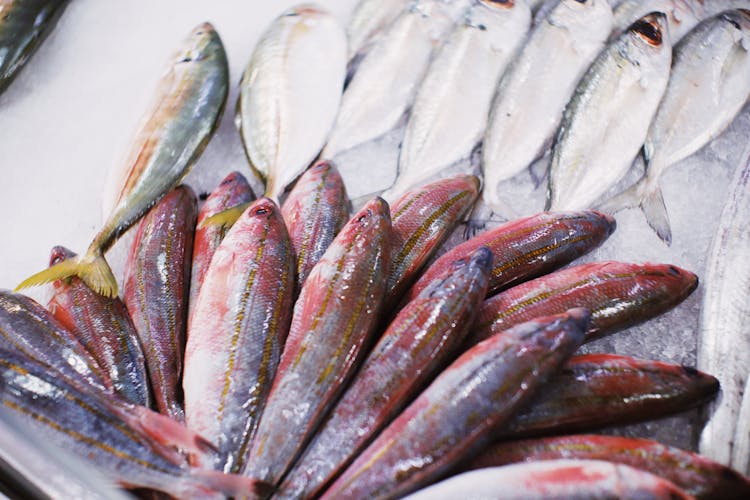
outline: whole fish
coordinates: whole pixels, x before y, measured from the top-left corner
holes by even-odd
[[[322,492],[322,488],[351,462],[390,420],[396,416],[418,392],[457,351],[469,330],[479,305],[485,296],[492,263],[492,253],[486,248],[480,248],[468,258],[458,260],[403,309],[390,325],[367,358],[352,383],[283,483],[278,495],[285,498],[308,498]]]
[[[179,389],[186,330],[192,249],[197,213],[197,199],[188,186],[179,186],[166,195],[141,221],[126,264],[123,299],[132,318],[143,347],[156,406],[163,413],[178,420],[183,420],[184,416]]]
[[[115,391],[132,403],[148,407],[151,403],[151,395],[143,350],[138,335],[125,305],[118,297],[112,298],[103,297],[92,290],[77,277],[54,281],[54,292],[47,306],[51,312],[81,343],[107,374]],[[50,265],[71,258],[75,258],[75,254],[63,247],[54,247],[51,254]]]
[[[185,354],[185,369],[182,383],[185,397],[185,419],[188,426],[217,445],[219,452],[217,463],[208,465],[227,472],[239,471],[271,386],[290,324],[294,289],[294,272],[293,249],[278,207],[270,199],[261,198],[251,205],[229,231],[216,252],[207,273],[189,330]]]
[[[437,181],[411,190],[406,193],[391,206],[391,212],[393,231],[391,267],[389,272],[384,313],[389,316],[401,299],[428,261],[472,207],[477,198],[480,184],[477,177],[463,175]]]
[[[447,167],[469,156],[482,138],[495,88],[506,67],[524,41],[531,22],[531,13],[525,1],[501,2],[490,0],[480,0],[466,13],[466,19],[455,28],[441,47],[437,50],[416,96],[400,150],[398,175],[387,199],[434,176]]]
[[[229,227],[225,225],[216,225],[202,224],[208,219],[231,208],[248,203],[254,200],[255,196],[250,186],[244,176],[238,172],[232,172],[225,177],[219,185],[208,197],[198,213],[193,250],[189,303],[189,318],[191,318],[197,300],[198,294],[212,258],[216,250],[228,231]]]
[[[750,418],[747,413],[750,402],[750,393],[747,389],[750,379],[750,284],[750,264],[747,258],[747,250],[750,244],[750,161],[737,168],[732,181],[727,202],[722,213],[708,256],[704,297],[701,309],[697,359],[699,368],[716,375],[721,383],[722,393],[720,400],[711,409],[710,418],[701,434],[699,447],[700,453],[720,462],[729,465],[745,474],[750,474],[750,444],[747,439],[750,434]]]
[[[684,411],[698,406],[712,399],[718,392],[719,384],[716,378],[689,367],[614,355],[597,354],[573,357],[534,397],[531,403],[512,418],[506,426],[495,434],[496,439],[516,439],[524,437],[586,431],[601,427],[643,421]]]
[[[617,6],[613,5],[615,17],[613,37],[618,35],[627,29],[633,23],[646,14],[657,11],[662,12],[666,14],[669,27],[670,39],[673,44],[677,43],[697,25],[702,21],[729,9],[749,8],[750,4],[747,0],[623,0]]]
[[[740,500],[750,497],[750,480],[733,470],[697,454],[650,440],[601,435],[572,435],[498,443],[494,444],[466,465],[466,470],[480,469],[505,465],[520,462],[534,462],[542,460],[574,459],[579,460],[602,460],[623,464],[646,471],[669,480],[689,494],[699,499],[723,498]]]
[[[243,478],[190,468],[182,455],[175,450],[155,448],[149,437],[130,427],[104,398],[94,393],[79,390],[34,361],[12,352],[0,349],[0,402],[23,422],[29,430],[81,457],[111,479],[126,487],[149,487],[180,498],[214,498],[219,491],[232,495],[255,494],[258,490],[256,484]]]
[[[612,12],[606,0],[591,0],[584,2],[576,0],[561,0],[533,29],[521,52],[508,69],[499,83],[495,100],[492,105],[482,148],[482,167],[485,181],[484,200],[495,209],[502,207],[498,184],[512,177],[528,166],[547,149],[561,121],[565,105],[569,102],[582,75],[603,48],[612,26]]]
[[[381,32],[385,28],[408,6],[409,0],[361,0],[357,3],[347,28],[347,33],[349,44],[349,56],[350,60],[365,50]]]
[[[599,55],[582,79],[565,111],[552,154],[549,175],[548,209],[559,210],[588,208],[626,173],[644,142],[652,119],[665,90],[669,76],[672,50],[665,16],[661,13],[654,13],[641,18]]]
[[[6,89],[51,31],[67,5],[69,0],[1,0],[0,5],[0,10],[2,17],[0,24],[0,94]]]
[[[300,290],[314,266],[320,259],[349,218],[350,205],[343,180],[337,168],[332,162],[322,161],[308,169],[298,180],[286,199],[281,210],[293,246],[296,263],[296,288]]]
[[[370,444],[321,497],[325,499],[338,498],[378,498],[402,496],[438,478],[452,466],[486,443],[492,433],[503,426],[512,415],[580,345],[589,320],[589,313],[580,308],[561,315],[537,319],[494,337],[464,353],[446,369]]]
[[[364,354],[362,350],[369,340],[377,323],[378,315],[385,290],[390,248],[391,221],[387,203],[376,197],[354,215],[334,240],[307,279],[295,306],[289,335],[271,391],[247,457],[244,475],[263,481],[274,486],[280,481],[335,401]]]
[[[179,183],[202,153],[219,121],[228,91],[228,71],[226,55],[219,36],[210,24],[204,23],[195,28],[171,60],[169,68],[159,84],[154,107],[147,116],[136,136],[129,158],[124,164],[123,176],[119,180],[119,195],[104,226],[97,234],[84,255],[63,261],[29,278],[18,285],[17,289],[33,286],[76,275],[96,292],[112,298],[118,294],[117,282],[103,255],[119,237],[141,218],[162,197]]]
[[[571,500],[600,499],[643,500],[676,500],[693,498],[672,483],[655,475],[625,465],[596,460],[570,460],[562,459],[509,465],[472,471],[445,480],[409,496],[407,500],[428,500],[438,498],[446,500],[460,500],[466,498],[468,491],[471,498],[501,498],[509,500]]]
[[[429,64],[434,46],[454,24],[454,17],[448,12],[471,3],[466,0],[453,0],[447,3],[440,0],[416,0],[391,23],[361,60],[356,72],[345,90],[336,122],[326,145],[321,154],[321,158],[332,158],[344,151],[379,137],[391,130],[397,125],[411,105]]]
[[[750,93],[750,10],[735,10],[726,12],[701,24],[692,31],[675,47],[673,64],[669,84],[650,129],[644,147],[646,172],[642,179],[625,191],[603,205],[603,210],[611,211],[640,205],[650,225],[664,242],[671,243],[671,229],[660,186],[660,178],[666,169],[697,151],[724,131],[743,107]]]
[[[611,217],[595,211],[543,213],[511,221],[496,228],[481,234],[459,245],[436,260],[423,274],[409,292],[408,297],[413,298],[438,274],[453,261],[470,254],[478,248],[486,246],[493,252],[494,262],[488,295],[492,295],[502,288],[515,285],[523,281],[549,272],[576,259],[601,245],[612,233],[616,227],[616,221]]]
[[[487,300],[482,307],[471,341],[476,342],[483,340],[514,325],[538,316],[559,313],[573,307],[585,307],[593,313],[586,341],[595,339],[648,320],[677,306],[694,291],[698,284],[698,278],[692,273],[672,265],[634,264],[609,261],[589,263],[561,270],[514,287]]]
[[[251,167],[266,180],[266,196],[278,201],[286,186],[309,166],[325,143],[338,111],[346,73],[347,47],[346,34],[334,16],[314,4],[303,4],[292,8],[277,17],[257,44],[242,78],[237,109],[237,122]]]

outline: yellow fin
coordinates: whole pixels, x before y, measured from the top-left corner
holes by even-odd
[[[98,293],[107,297],[115,297],[118,292],[117,282],[109,266],[103,256],[99,254],[87,254],[86,256],[69,259],[56,264],[26,279],[16,287],[15,291],[30,287],[37,286],[73,276],[78,276],[92,289]]]
[[[228,228],[233,225],[250,205],[252,203],[245,203],[222,211],[203,220],[199,227],[202,228],[209,226],[225,226]]]

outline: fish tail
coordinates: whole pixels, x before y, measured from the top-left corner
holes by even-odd
[[[193,469],[190,473],[191,482],[214,491],[220,492],[230,497],[239,498],[245,498],[262,499],[269,498],[275,490],[274,485],[267,482],[234,474],[230,474],[204,469]]]
[[[644,183],[643,193],[640,202],[640,206],[650,227],[656,232],[660,239],[668,245],[671,245],[672,237],[670,224],[668,215],[661,190],[657,182],[652,183]]]
[[[117,282],[108,264],[104,258],[100,250],[96,249],[81,257],[67,259],[33,275],[20,283],[14,290],[19,290],[52,282],[56,280],[77,276],[81,278],[87,285],[98,293],[107,297],[115,297],[118,292]]]
[[[609,214],[613,214],[619,211],[629,208],[637,207],[641,205],[642,201],[645,183],[645,177],[622,192],[599,205],[596,209]]]
[[[212,443],[187,427],[169,417],[140,406],[134,406],[133,413],[136,419],[136,426],[146,434],[160,444],[180,448],[188,452],[201,456],[208,454],[213,455],[218,450]]]
[[[234,207],[224,210],[209,217],[202,221],[199,229],[209,226],[224,226],[228,228],[233,225],[250,205],[252,203],[244,203]]]

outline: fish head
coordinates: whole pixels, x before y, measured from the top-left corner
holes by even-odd
[[[636,21],[629,27],[628,31],[631,41],[632,39],[638,48],[649,50],[658,50],[667,45],[671,45],[669,38],[669,32],[667,16],[661,12],[653,12],[642,17]]]
[[[176,63],[188,63],[210,59],[225,58],[225,53],[223,45],[217,32],[211,23],[205,22],[195,27],[190,33],[176,53],[174,57]]]
[[[609,36],[614,20],[612,8],[607,0],[561,0],[559,4],[551,10],[546,20],[551,24],[576,34],[576,39],[590,40],[600,44]]]
[[[495,46],[506,45],[510,35],[505,30],[520,26],[525,31],[531,24],[531,12],[526,2],[517,2],[513,0],[479,0],[467,13],[467,25],[483,31],[488,31]]]
[[[50,256],[49,265],[51,266],[76,256],[76,253],[70,250],[63,246],[56,246],[51,249]]]
[[[731,33],[735,42],[746,51],[750,51],[750,10],[744,9],[735,9],[737,10],[726,11],[719,16],[719,19],[726,25],[726,29]]]

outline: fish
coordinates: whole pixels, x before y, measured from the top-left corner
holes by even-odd
[[[287,186],[311,164],[325,143],[338,111],[346,73],[347,53],[346,33],[334,16],[322,8],[311,4],[303,4],[290,8],[275,19],[260,39],[243,74],[237,106],[236,122],[251,166],[266,182],[265,195],[277,202]]]
[[[457,246],[437,259],[422,275],[406,296],[410,299],[414,297],[447,265],[454,260],[467,255],[482,246],[487,246],[493,252],[494,260],[492,276],[488,291],[489,297],[501,289],[516,285],[528,279],[545,274],[576,259],[601,245],[616,229],[616,221],[611,217],[599,212],[588,210],[572,212],[541,213],[511,221],[479,235]]]
[[[750,4],[745,0],[624,0],[614,7],[615,21],[612,36],[617,36],[639,18],[651,12],[658,11],[665,13],[668,23],[670,38],[673,44],[677,44],[682,38],[690,32],[702,21],[727,10],[734,9],[747,8]]]
[[[169,192],[141,221],[131,247],[125,270],[123,299],[132,318],[143,347],[155,402],[159,411],[179,421],[184,421],[179,382],[182,372],[182,362],[187,324],[187,312],[194,232],[197,216],[197,198],[189,187],[182,185]]]
[[[0,94],[4,92],[53,29],[68,4],[68,0],[3,0],[0,9],[2,13],[2,21],[0,21]]]
[[[714,398],[719,388],[719,383],[715,377],[689,367],[608,354],[574,356],[534,397],[531,403],[512,418],[508,425],[498,431],[494,436],[496,440],[520,439],[532,436],[560,434],[574,432],[587,432],[600,427],[644,421],[684,411],[702,405]]]
[[[547,210],[564,210],[588,208],[626,173],[644,142],[651,122],[666,88],[670,72],[672,50],[665,14],[653,13],[638,20],[599,55],[583,77],[565,111],[552,153],[549,175]]]
[[[750,243],[750,162],[746,160],[736,170],[730,185],[728,196],[707,256],[705,286],[699,322],[697,361],[698,368],[716,375],[721,383],[722,397],[710,408],[708,421],[700,434],[699,452],[719,462],[733,467],[746,475],[750,474],[750,444],[747,439],[750,434],[750,418],[747,413],[750,408],[750,393],[747,389],[750,382],[750,314],[750,265],[747,258],[747,249]]]
[[[228,90],[228,69],[226,55],[219,35],[209,23],[203,23],[195,28],[170,60],[167,71],[160,81],[153,107],[146,116],[138,132],[118,183],[120,190],[107,221],[94,238],[85,254],[72,259],[67,259],[25,280],[17,286],[17,290],[46,283],[76,275],[96,292],[108,297],[115,297],[118,293],[117,281],[104,257],[104,253],[115,243],[117,239],[139,220],[168,192],[174,188],[189,171],[204,149],[217,126],[222,113]]]
[[[318,262],[329,246],[348,220],[350,215],[350,204],[343,180],[335,164],[329,161],[321,161],[306,171],[298,180],[281,207],[281,212],[292,242],[296,263],[295,281],[297,289],[301,290],[314,265]]]
[[[720,498],[741,500],[750,496],[750,480],[734,470],[694,453],[651,440],[602,435],[572,435],[514,441],[494,444],[466,465],[465,470],[470,470],[501,466],[521,462],[529,463],[544,460],[572,459],[581,460],[602,460],[626,465],[655,474],[672,482],[688,494],[700,499]]]
[[[214,498],[218,491],[233,495],[254,494],[263,486],[240,477],[230,476],[211,471],[203,471],[189,467],[183,456],[175,450],[156,447],[149,437],[130,427],[119,412],[115,411],[101,395],[80,390],[49,371],[47,367],[0,347],[0,404],[20,420],[27,429],[79,456],[112,480],[125,487],[146,487],[162,491],[179,498]]]
[[[395,417],[419,391],[458,351],[473,321],[478,308],[486,293],[492,262],[492,253],[484,247],[475,251],[470,257],[456,261],[429,285],[418,298],[410,302],[395,318],[366,359],[353,381],[284,481],[276,495],[282,498],[309,498],[321,493],[327,483],[353,460],[389,421]]]
[[[600,207],[603,211],[614,212],[623,208],[639,206],[643,211],[649,224],[664,242],[671,243],[672,238],[669,220],[660,186],[660,179],[668,168],[693,154],[724,131],[740,111],[750,95],[750,10],[732,10],[724,13],[701,24],[688,34],[674,49],[674,59],[670,78],[665,94],[649,130],[644,146],[645,174],[638,182]]]
[[[439,478],[455,463],[464,459],[486,444],[493,431],[502,426],[580,345],[589,320],[588,310],[574,309],[564,314],[536,319],[494,337],[464,353],[447,368],[366,448],[320,498],[324,499],[339,498],[383,498],[400,497]]]
[[[97,362],[99,367],[106,372],[114,391],[130,402],[147,407],[151,406],[151,395],[143,350],[137,332],[124,303],[118,298],[107,298],[96,293],[76,276],[62,280],[58,280],[53,283],[53,294],[48,303],[47,307],[54,317],[72,333]],[[53,247],[50,259],[50,265],[75,257],[74,253],[63,247]]]
[[[606,0],[562,0],[555,3],[547,15],[534,27],[521,51],[499,82],[495,99],[490,109],[486,132],[482,146],[482,170],[485,182],[483,200],[497,212],[504,207],[500,192],[500,183],[516,175],[544,153],[550,144],[561,121],[565,107],[571,98],[581,77],[603,48],[612,27],[613,18],[611,9]],[[556,57],[550,58],[552,52]]]
[[[347,28],[347,33],[349,49],[348,56],[350,61],[359,54],[365,51],[382,31],[386,27],[390,25],[407,6],[410,1],[404,0],[360,0],[355,7]]]
[[[192,314],[196,304],[198,295],[213,256],[216,250],[228,231],[229,227],[225,225],[214,225],[202,224],[208,219],[231,208],[247,204],[255,200],[255,196],[247,180],[241,173],[234,171],[227,175],[208,197],[198,213],[193,250],[190,288],[188,317],[192,319]]]
[[[278,206],[269,198],[261,198],[253,203],[232,227],[216,251],[208,269],[188,333],[184,359],[183,391],[185,396],[185,421],[189,427],[217,445],[219,452],[214,468],[228,472],[239,472],[272,383],[290,325],[294,288],[294,261],[293,248]]]
[[[428,68],[435,45],[450,29],[454,23],[453,11],[457,12],[469,6],[470,2],[466,0],[454,0],[450,2],[439,0],[417,0],[398,16],[378,38],[360,62],[341,99],[341,107],[327,142],[321,153],[320,158],[332,159],[342,152],[379,137],[396,127],[411,105]]]
[[[531,12],[525,2],[500,2],[492,0],[480,0],[469,9],[463,22],[459,23],[436,52],[417,93],[406,127],[399,158],[397,179],[384,197],[390,199],[436,175],[453,164],[469,156],[483,137],[488,114],[497,83],[508,64],[524,41],[531,24]]]
[[[339,395],[364,356],[364,347],[368,344],[376,326],[385,289],[389,260],[391,225],[389,206],[380,198],[374,198],[350,219],[309,275],[294,307],[290,331],[272,387],[245,463],[244,475],[276,486],[297,457]]]
[[[391,265],[388,277],[384,315],[391,315],[404,294],[413,283],[426,264],[470,210],[478,196],[480,185],[479,179],[472,175],[460,175],[426,184],[408,191],[391,205],[391,212],[393,231],[391,255]]]
[[[592,311],[592,319],[586,341],[594,340],[653,318],[679,305],[698,287],[698,276],[676,266],[664,264],[640,264],[606,261],[588,263],[564,269],[511,288],[485,301],[476,323],[470,342],[475,343],[517,324],[540,315],[556,314],[573,307],[584,307]]]
[[[426,500],[435,498],[459,500],[466,497],[468,491],[477,498],[501,498],[511,500],[593,499],[652,500],[676,500],[693,498],[671,482],[652,474],[626,465],[597,460],[576,460],[562,459],[509,465],[476,470],[452,477],[407,497],[408,500]]]

